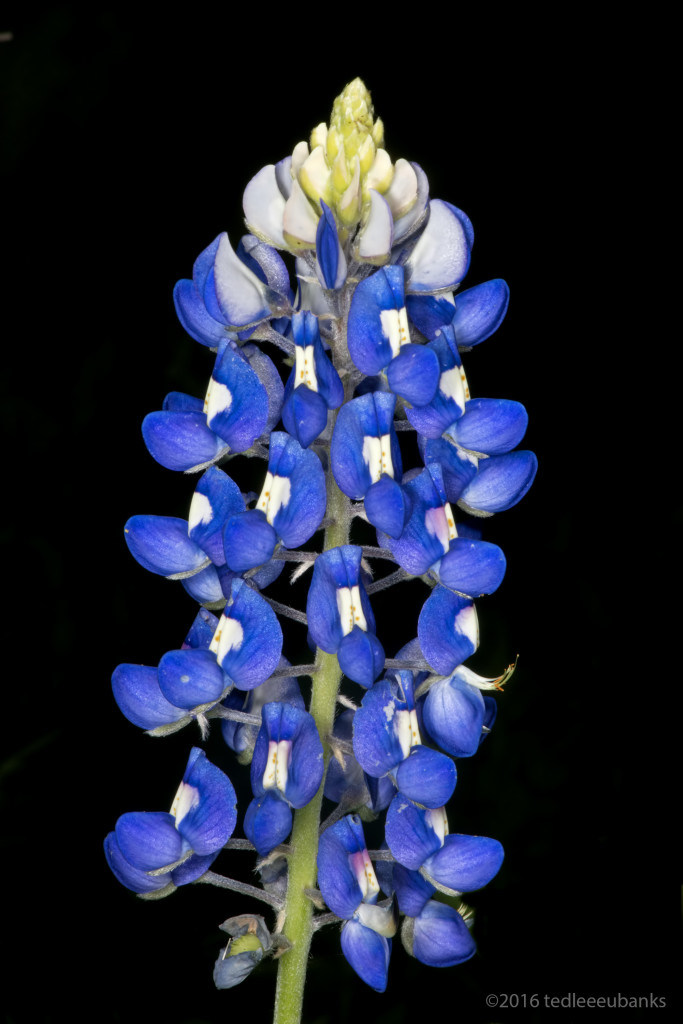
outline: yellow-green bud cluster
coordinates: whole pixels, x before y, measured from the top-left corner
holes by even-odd
[[[340,228],[350,231],[360,222],[363,212],[369,205],[371,188],[383,194],[390,188],[394,175],[394,167],[388,154],[383,148],[384,133],[381,119],[375,120],[370,94],[361,80],[357,78],[346,86],[334,103],[329,126],[321,122],[311,133],[310,150],[306,142],[299,142],[292,155],[292,176],[297,179],[304,193],[320,213],[322,199],[333,210]]]

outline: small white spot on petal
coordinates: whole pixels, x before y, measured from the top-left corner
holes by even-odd
[[[233,400],[232,395],[227,386],[217,381],[216,382],[212,377],[207,394],[206,411],[208,424],[211,425],[211,421],[218,415],[226,412],[230,409]]]
[[[190,506],[188,524],[188,531],[195,529],[199,524],[206,525],[213,519],[213,509],[207,496],[201,492],[195,491]]]
[[[221,664],[226,655],[232,650],[238,651],[241,647],[244,639],[244,631],[240,622],[236,619],[224,615],[221,620],[220,636],[216,651],[218,663]]]
[[[199,804],[199,791],[186,783],[181,782],[173,801],[170,812],[175,818],[176,827],[191,810]]]
[[[410,343],[410,337],[407,316],[405,308],[399,310],[398,309],[380,310],[380,318],[382,333],[389,343],[393,357],[397,356],[402,346]]]
[[[350,633],[356,624],[363,630],[367,632],[367,623],[362,609],[359,585],[352,587],[342,587],[337,589],[337,606],[340,616],[343,635]]]

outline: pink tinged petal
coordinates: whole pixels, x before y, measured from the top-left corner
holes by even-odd
[[[428,293],[452,288],[464,278],[469,265],[470,251],[465,228],[448,204],[440,200],[432,200],[430,204],[430,214],[428,223],[419,238],[406,263],[406,291],[414,293]]]
[[[278,165],[267,165],[252,178],[245,190],[243,198],[243,206],[247,227],[257,236],[281,249],[289,248],[283,236],[283,221],[286,199],[279,185]]]
[[[370,192],[370,209],[368,219],[361,229],[357,246],[357,258],[361,261],[379,265],[388,262],[393,241],[393,219],[391,210],[386,200],[373,188]]]

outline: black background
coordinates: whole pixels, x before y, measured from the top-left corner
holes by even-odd
[[[122,524],[134,512],[185,516],[194,482],[156,466],[143,446],[139,424],[170,389],[203,394],[213,357],[185,335],[174,317],[171,288],[221,229],[240,237],[242,189],[257,170],[287,154],[329,111],[335,95],[356,74],[370,87],[391,156],[418,160],[429,176],[432,195],[454,202],[471,216],[477,237],[466,285],[502,276],[512,287],[509,313],[501,331],[465,359],[473,395],[522,400],[531,415],[526,445],[539,453],[538,481],[520,506],[486,523],[484,536],[502,545],[510,566],[500,592],[478,603],[482,641],[471,667],[493,676],[519,653],[519,668],[502,697],[495,732],[472,762],[459,762],[459,782],[449,813],[452,830],[497,836],[508,852],[498,879],[473,897],[479,954],[462,967],[439,971],[412,962],[395,941],[387,994],[369,991],[345,964],[333,929],[315,939],[304,1010],[310,1024],[363,1020],[397,1023],[438,1011],[460,1021],[591,1019],[608,1010],[543,1008],[543,996],[659,996],[668,1008],[626,1013],[633,1019],[667,1019],[676,1004],[675,970],[680,959],[680,893],[674,849],[675,673],[663,672],[667,591],[652,586],[652,570],[672,558],[666,540],[680,520],[652,508],[661,491],[641,444],[648,439],[648,373],[665,377],[645,329],[634,283],[643,261],[642,227],[617,235],[633,170],[631,120],[638,122],[638,147],[648,145],[648,123],[637,103],[640,72],[616,61],[614,35],[577,32],[561,11],[543,24],[478,18],[340,7],[337,34],[313,12],[254,10],[222,22],[202,11],[176,23],[101,4],[97,13],[66,3],[3,23],[14,39],[0,44],[5,116],[2,180],[6,273],[3,394],[6,594],[15,614],[6,627],[0,788],[7,980],[2,996],[6,1022],[161,1020],[189,1024],[270,1017],[276,971],[271,963],[231,992],[215,992],[210,971],[224,939],[217,924],[254,906],[241,898],[197,885],[157,904],[137,900],[110,876],[101,841],[126,809],[164,809],[174,795],[194,734],[153,741],[123,719],[110,696],[109,675],[120,661],[151,664],[181,641],[195,613],[183,590],[141,570],[124,548]],[[389,655],[414,634],[420,587],[410,584],[403,599],[375,599],[381,637]],[[216,867],[248,880],[250,855],[233,853]],[[206,749],[233,776],[230,758],[215,732]],[[522,1003],[536,992],[542,1009],[512,1010],[503,995]],[[486,994],[502,997],[498,1010],[486,1008]]]

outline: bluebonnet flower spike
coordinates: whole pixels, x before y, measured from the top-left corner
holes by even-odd
[[[455,966],[474,954],[469,915],[458,894],[487,884],[502,864],[502,847],[495,839],[450,832],[446,807],[457,784],[456,758],[474,756],[497,716],[491,695],[507,678],[483,679],[465,664],[480,644],[475,600],[503,582],[506,556],[468,517],[484,519],[515,505],[529,490],[538,467],[533,452],[517,450],[527,428],[527,412],[513,399],[472,396],[462,359],[500,326],[508,306],[509,288],[500,277],[461,290],[474,242],[473,226],[462,209],[430,194],[428,176],[416,162],[390,156],[366,86],[357,78],[336,98],[329,121],[251,177],[242,199],[248,233],[234,242],[219,232],[173,291],[179,323],[214,359],[204,397],[172,390],[142,424],[143,439],[154,460],[175,472],[200,474],[185,517],[143,514],[128,519],[124,533],[130,553],[149,572],[182,582],[177,590],[200,605],[183,643],[169,638],[150,665],[120,664],[111,676],[114,698],[127,720],[157,738],[196,723],[204,739],[219,720],[225,758],[249,766],[253,797],[237,816],[233,783],[195,746],[171,810],[124,813],[104,842],[108,864],[124,886],[150,900],[199,881],[257,897],[275,912],[273,922],[249,913],[230,918],[222,927],[231,936],[214,965],[214,984],[224,990],[243,982],[269,954],[279,961],[275,1024],[301,1020],[304,981],[313,932],[334,920],[340,921],[342,953],[363,982],[381,993],[388,984],[392,942],[403,914],[402,943],[409,955],[430,966]],[[404,602],[424,588],[415,609],[417,624],[389,664],[368,595],[403,583]],[[260,887],[215,873],[212,866],[227,843],[226,862],[238,849],[256,851]],[[267,592],[288,564],[287,575],[308,582],[306,603]],[[281,626],[307,627],[312,663],[293,662],[298,640]],[[373,820],[380,851],[368,852],[360,818]],[[246,456],[256,468],[248,483],[241,478]],[[321,826],[323,794],[335,807]]]

